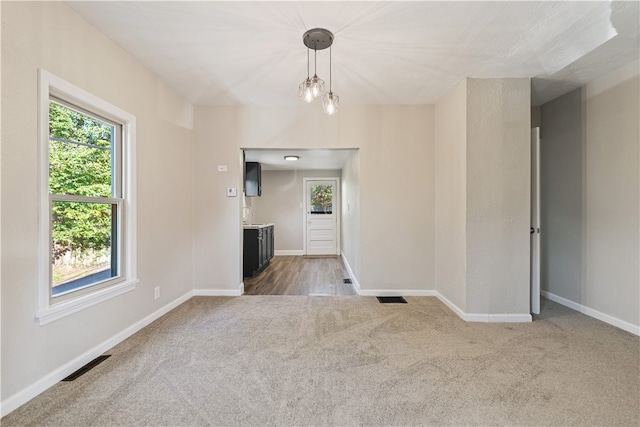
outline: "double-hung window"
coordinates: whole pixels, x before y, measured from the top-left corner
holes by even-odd
[[[40,74],[40,244],[40,309],[38,315],[41,324],[47,323],[132,289],[135,285],[135,217],[134,170],[133,166],[135,119],[132,115],[42,70]]]

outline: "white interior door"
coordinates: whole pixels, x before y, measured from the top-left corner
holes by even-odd
[[[540,127],[532,128],[531,135],[531,226],[530,230],[531,242],[531,271],[530,275],[531,289],[531,313],[536,314],[540,314]]]
[[[339,255],[339,236],[338,217],[340,212],[338,204],[339,202],[338,193],[338,179],[313,179],[305,178],[305,254],[310,255]]]

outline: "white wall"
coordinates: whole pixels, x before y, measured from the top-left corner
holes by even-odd
[[[582,89],[578,89],[542,105],[541,111],[541,274],[541,288],[545,291],[554,291],[560,295],[573,301],[580,301],[582,291],[583,227],[583,175],[582,171],[583,155],[583,128]]]
[[[585,116],[586,124],[584,168],[584,209],[586,220],[584,262],[585,290],[582,301],[588,306],[636,325],[640,325],[640,221],[639,196],[640,186],[639,163],[640,133],[639,129],[640,107],[639,63],[637,60],[625,67],[585,86]]]
[[[239,294],[241,290],[242,276],[241,268],[242,252],[241,246],[242,238],[242,197],[226,197],[226,188],[234,187],[238,189],[238,194],[242,194],[242,154],[236,142],[243,130],[237,108],[225,107],[215,109],[218,114],[212,115],[206,108],[195,108],[194,183],[194,231],[193,235],[194,259],[194,289],[199,290],[218,290],[222,293]],[[227,172],[217,172],[216,165],[227,165]]]
[[[276,251],[302,251],[304,247],[304,227],[306,223],[303,219],[304,208],[299,205],[304,202],[303,177],[341,177],[341,170],[292,170],[270,171],[262,170],[262,197],[251,197],[251,201],[254,213],[253,223],[275,223],[276,238],[274,242]]]
[[[434,105],[410,107],[379,107],[368,109],[367,128],[362,134],[360,158],[361,234],[361,290],[389,290],[401,289],[421,291],[435,289],[434,276],[435,206]]]
[[[466,311],[466,179],[467,119],[467,79],[459,83],[437,102],[435,107],[436,173],[436,216],[435,277],[437,291],[463,311]]]
[[[196,195],[195,216],[195,281],[197,289],[227,292],[237,290],[240,282],[241,232],[240,198],[232,199],[224,197],[224,187],[233,186],[241,188],[241,165],[238,161],[240,149],[275,148],[335,148],[360,149],[360,285],[367,290],[433,290],[434,234],[434,143],[433,106],[389,106],[343,107],[337,116],[325,116],[321,110],[307,104],[291,108],[259,107],[213,107],[196,109],[195,170]],[[216,163],[230,165],[227,173],[214,172]]]
[[[351,273],[355,279],[354,284],[359,290],[360,270],[360,171],[359,150],[354,150],[349,155],[342,171],[342,202],[341,206],[342,212],[342,240],[341,247],[344,258]]]
[[[530,236],[530,79],[467,79],[467,156],[466,189],[467,232],[466,239],[467,293],[467,313],[512,314],[529,316],[530,310]]]
[[[506,320],[513,321],[526,321],[531,319],[529,313],[529,175],[530,79],[466,79],[446,94],[436,105],[436,290],[464,319],[480,321]]]
[[[9,400],[15,403],[18,395],[27,396],[43,384],[43,379],[86,352],[90,351],[192,289],[192,247],[193,183],[192,106],[141,65],[60,2],[2,2],[2,224],[2,273],[1,395],[3,406]],[[135,290],[41,327],[34,316],[37,310],[38,233],[37,102],[38,68],[42,68],[137,116],[138,272],[139,282]],[[155,286],[161,286],[161,297],[154,301],[153,292]]]
[[[543,230],[551,229],[541,235],[543,243],[543,288],[576,308],[638,334],[640,322],[640,133],[639,126],[640,108],[639,64],[637,60],[601,78],[589,83],[578,91],[566,95],[542,106],[542,177],[547,185],[542,187]],[[553,233],[560,228],[564,228],[561,233]],[[555,155],[567,160],[561,162]]]

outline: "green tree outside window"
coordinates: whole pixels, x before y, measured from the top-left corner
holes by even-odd
[[[49,103],[49,190],[51,194],[73,195],[95,197],[112,197],[112,139],[114,127],[108,124],[54,102]],[[83,203],[63,201],[55,201],[52,207],[52,243],[53,285],[64,282],[92,270],[108,267],[111,243],[113,214],[111,203]]]
[[[333,187],[330,185],[311,185],[311,198],[312,212],[321,213],[332,213]]]

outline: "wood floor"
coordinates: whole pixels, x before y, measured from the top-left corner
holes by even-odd
[[[244,282],[246,295],[357,295],[352,284],[343,284],[343,279],[350,278],[340,257],[314,257],[292,256],[275,256],[271,261],[270,266],[254,278],[245,278]]]

